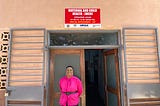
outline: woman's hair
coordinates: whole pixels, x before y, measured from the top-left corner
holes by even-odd
[[[70,68],[74,69],[73,66],[70,65],[65,68],[67,69],[68,67],[72,67]]]

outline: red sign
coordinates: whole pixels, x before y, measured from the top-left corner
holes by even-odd
[[[93,27],[97,25],[98,27],[101,26],[100,21],[100,9],[98,8],[66,8],[65,11],[65,27],[89,27],[93,26]]]

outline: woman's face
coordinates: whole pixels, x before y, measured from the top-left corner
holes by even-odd
[[[73,76],[73,71],[72,67],[68,67],[66,70],[66,76],[69,78]]]

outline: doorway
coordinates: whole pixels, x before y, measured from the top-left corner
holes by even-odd
[[[103,49],[86,49],[85,52],[85,77],[86,81],[85,79],[86,91],[86,106],[105,106],[105,98],[104,100],[105,96],[104,83],[104,78],[103,61]]]
[[[48,91],[50,95],[49,97],[50,103],[49,101],[50,106],[57,106],[60,94],[58,87],[58,81],[60,77],[64,76],[64,70],[66,65],[70,65],[74,64],[74,67],[76,67],[77,73],[76,73],[78,77],[82,80],[83,86],[83,93],[81,96],[81,98],[79,106],[113,106],[111,102],[110,104],[110,98],[111,100],[113,95],[115,102],[119,102],[119,99],[116,98],[120,96],[120,90],[119,90],[119,94],[114,94],[110,96],[109,91],[109,89],[107,89],[109,79],[106,78],[108,74],[108,70],[111,70],[105,65],[110,64],[110,61],[104,61],[106,56],[104,53],[114,49],[118,50],[119,46],[120,47],[119,43],[119,39],[118,32],[116,31],[93,33],[85,31],[83,33],[81,32],[72,31],[65,33],[67,32],[59,32],[55,31],[57,32],[50,32],[49,34],[50,56],[49,86],[50,86],[49,91]],[[113,78],[119,80],[115,82],[120,82],[119,78]],[[120,89],[120,87],[115,86],[119,89]],[[114,58],[110,59],[114,61]],[[90,98],[92,97],[98,97],[96,98]],[[118,70],[115,70],[119,72],[119,67]],[[111,76],[114,77],[118,77],[116,76]],[[117,106],[121,106],[119,105],[114,105]],[[64,63],[63,65],[62,67],[62,63]],[[113,91],[115,90],[113,87]],[[118,53],[117,51],[116,54]],[[118,63],[117,61],[116,64]]]
[[[116,49],[86,49],[85,52],[85,73],[86,97],[86,106],[120,106],[120,79],[119,73],[118,54],[118,50]]]

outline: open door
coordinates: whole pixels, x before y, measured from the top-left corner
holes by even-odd
[[[114,50],[105,51],[104,54],[104,65],[105,77],[104,75],[105,79],[105,92],[106,102],[106,106],[120,106],[121,102],[120,104],[120,79],[119,74],[120,76],[119,71],[118,56],[118,50],[116,49],[112,49]]]
[[[59,99],[60,95],[59,84],[60,77],[61,79],[64,75],[65,77],[65,70],[66,66],[71,65],[74,67],[74,75],[80,78],[83,84],[83,92],[81,96],[81,101],[79,105],[80,106],[85,106],[85,74],[84,70],[85,66],[84,61],[84,50],[78,49],[74,50],[66,49],[52,49],[50,53],[50,85],[50,106],[59,106]]]

